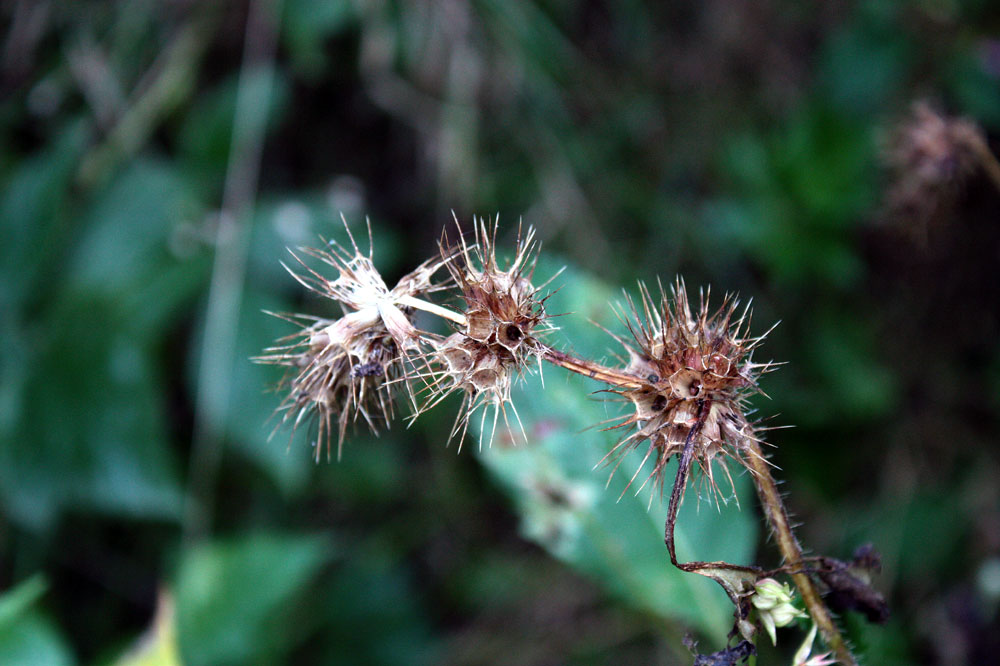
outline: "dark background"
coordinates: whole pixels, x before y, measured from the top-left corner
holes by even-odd
[[[884,148],[917,99],[978,123],[989,139],[1000,133],[1000,9],[988,0],[893,2],[426,2],[73,2],[10,0],[0,10],[0,587],[0,664],[177,664],[170,632],[178,631],[184,664],[508,664],[691,663],[680,638],[688,628],[582,567],[552,558],[534,542],[524,499],[469,456],[444,447],[453,414],[447,406],[375,440],[360,429],[347,442],[342,463],[314,465],[306,436],[269,438],[279,395],[263,392],[281,373],[246,360],[290,328],[261,309],[332,314],[336,309],[308,295],[281,269],[286,247],[343,237],[340,212],[360,235],[369,216],[379,265],[390,282],[430,255],[453,212],[468,230],[473,215],[498,215],[507,245],[519,220],[535,226],[552,265],[572,267],[560,281],[591,280],[615,300],[620,288],[675,276],[754,299],[756,333],[781,320],[760,353],[788,364],[765,378],[760,414],[794,427],[769,436],[801,538],[813,552],[845,558],[867,540],[881,550],[892,620],[879,629],[848,616],[848,632],[866,664],[989,664],[1000,649],[1000,492],[998,484],[1000,195],[980,167],[943,175],[942,197],[900,214],[885,207],[895,178],[884,166]],[[117,661],[152,623],[157,601],[171,597],[179,612],[159,615],[159,656]],[[800,634],[788,633],[759,663],[787,663]],[[776,555],[761,529],[756,560],[773,563]]]

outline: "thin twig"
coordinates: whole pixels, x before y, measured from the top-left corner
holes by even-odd
[[[543,359],[552,364],[578,374],[622,388],[629,389],[636,389],[641,388],[645,385],[640,379],[616,369],[607,367],[586,359],[575,357],[543,344],[541,354]],[[463,314],[421,299],[410,296],[404,296],[398,300],[400,304],[409,306],[449,320],[461,326],[467,325],[467,319]]]
[[[641,388],[646,385],[636,377],[613,368],[609,368],[588,360],[575,357],[545,345],[542,354],[542,358],[555,365],[578,374],[622,388],[633,389]]]

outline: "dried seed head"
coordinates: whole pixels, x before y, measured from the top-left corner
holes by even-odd
[[[714,314],[709,311],[708,296],[703,293],[696,316],[692,314],[683,281],[678,280],[671,289],[672,300],[662,290],[657,303],[641,283],[639,307],[627,296],[628,312],[621,315],[630,331],[633,343],[620,339],[629,357],[624,371],[640,379],[642,384],[639,388],[615,389],[633,408],[614,428],[636,429],[618,443],[609,455],[620,459],[629,449],[647,447],[643,463],[652,458],[653,467],[645,483],[651,480],[662,489],[664,469],[672,456],[681,453],[688,444],[712,491],[718,496],[719,490],[714,478],[712,463],[718,459],[732,487],[732,478],[725,463],[727,457],[745,465],[744,456],[753,454],[749,442],[755,439],[754,429],[745,416],[744,400],[750,393],[758,392],[757,377],[772,368],[772,364],[757,364],[750,361],[751,352],[765,337],[750,338],[744,333],[749,324],[749,308],[736,318],[738,302],[729,296]],[[641,468],[632,477],[633,482]]]
[[[481,218],[475,226],[476,244],[470,248],[462,241],[461,250],[457,251],[458,260],[447,264],[465,302],[466,327],[463,334],[487,345],[500,345],[513,356],[514,363],[523,367],[529,357],[539,351],[539,336],[552,329],[544,311],[544,299],[538,299],[538,291],[531,282],[538,255],[538,247],[534,240],[535,230],[529,227],[525,236],[518,235],[514,260],[505,271],[499,268],[495,252],[497,223],[489,226]]]
[[[470,247],[463,241],[459,250],[443,249],[443,256],[458,256],[448,267],[464,301],[465,323],[426,357],[431,379],[428,383],[429,398],[419,410],[418,415],[455,391],[463,391],[465,395],[451,435],[463,439],[471,414],[481,407],[492,406],[494,411],[492,434],[501,413],[509,429],[508,406],[516,415],[510,395],[513,379],[526,371],[531,357],[539,358],[543,347],[539,337],[552,329],[544,309],[544,302],[530,280],[538,257],[533,228],[524,237],[518,236],[515,257],[508,268],[501,271],[495,253],[496,223],[488,226],[485,220],[479,220],[475,227],[476,243]]]
[[[340,303],[347,313],[339,319],[333,320],[296,315],[277,315],[302,327],[299,331],[282,339],[255,361],[289,367],[290,371],[280,386],[289,392],[278,410],[284,412],[282,423],[292,421],[294,430],[303,420],[314,418],[317,424],[316,459],[325,443],[329,458],[335,423],[337,433],[339,458],[348,423],[362,418],[376,434],[380,424],[388,424],[393,417],[394,393],[403,385],[413,395],[410,383],[413,357],[419,358],[421,346],[428,346],[435,337],[416,328],[411,320],[413,299],[444,287],[431,282],[432,275],[451,259],[446,254],[425,263],[403,278],[390,291],[373,265],[371,247],[368,256],[361,255],[351,235],[352,253],[336,243],[327,243],[329,249],[303,248],[302,252],[336,268],[339,275],[332,281],[314,270],[292,253],[306,271],[300,274],[288,269],[295,279],[309,289]]]
[[[441,343],[435,355],[437,385],[432,391],[431,404],[420,409],[428,408],[456,390],[463,392],[463,401],[451,433],[450,438],[458,437],[460,450],[471,415],[482,407],[482,418],[481,431],[486,435],[485,421],[489,407],[493,407],[493,420],[491,432],[495,432],[498,416],[502,414],[509,430],[510,425],[507,413],[508,405],[519,421],[511,400],[512,372],[512,355],[498,348],[473,339],[462,333],[454,333]]]
[[[350,251],[335,242],[326,243],[329,249],[301,248],[302,252],[336,269],[338,273],[337,279],[331,280],[315,271],[292,252],[297,262],[306,270],[300,274],[285,266],[295,279],[308,289],[340,303],[345,310],[365,313],[368,318],[380,320],[399,348],[405,350],[417,347],[425,334],[417,329],[410,320],[408,302],[433,292],[448,288],[449,284],[432,284],[432,276],[453,258],[445,251],[440,256],[425,262],[401,279],[393,289],[389,289],[372,261],[373,250],[371,243],[367,257],[360,252],[345,222],[352,247]]]
[[[318,429],[315,446],[317,462],[324,444],[329,458],[334,430],[338,433],[338,459],[348,423],[361,417],[376,433],[380,423],[387,423],[393,418],[393,389],[407,378],[404,358],[393,338],[379,319],[371,317],[369,312],[353,312],[335,321],[316,318],[296,333],[279,341],[279,345],[266,350],[266,354],[253,360],[291,368],[280,386],[288,393],[277,411],[283,412],[282,423],[292,422],[292,434],[303,420],[315,419]],[[288,320],[302,325],[310,320],[303,315],[281,315]]]
[[[897,127],[887,140],[884,150],[884,161],[891,174],[892,184],[887,194],[885,206],[888,218],[901,229],[922,242],[926,242],[929,228],[947,214],[965,181],[977,166],[977,151],[985,147],[985,138],[977,125],[968,119],[947,117],[933,109],[929,103],[922,101],[914,104],[909,117]]]

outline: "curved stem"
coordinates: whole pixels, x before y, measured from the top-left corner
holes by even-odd
[[[674,532],[677,516],[683,497],[694,454],[694,443],[703,428],[710,409],[710,401],[699,400],[696,422],[690,429],[686,438],[684,446],[678,459],[678,467],[668,506],[668,512],[665,524],[664,537],[671,563],[678,568],[682,568],[676,557],[674,537]]]
[[[750,440],[750,451],[745,459],[752,472],[759,497],[781,553],[791,571],[791,576],[802,597],[808,612],[819,629],[826,643],[834,653],[838,661],[846,666],[858,665],[811,579],[805,571],[801,547],[794,535],[781,496],[757,440]]]
[[[750,451],[745,460],[752,472],[759,497],[785,563],[784,570],[788,571],[801,594],[807,610],[819,629],[826,643],[843,666],[858,666],[845,641],[811,579],[806,572],[802,550],[794,535],[781,497],[759,444],[756,440],[749,440]],[[540,356],[548,362],[572,372],[624,389],[640,389],[648,384],[633,375],[543,345]],[[688,440],[683,450],[666,520],[665,539],[672,564],[684,570],[694,570],[723,564],[730,569],[753,570],[747,567],[737,567],[723,563],[708,563],[698,562],[678,564],[674,550],[673,527],[693,455],[692,443]],[[400,305],[407,305],[447,319],[464,326],[468,320],[462,314],[417,298],[406,296],[399,300]],[[704,422],[709,405],[701,400],[698,413],[698,426],[691,428],[689,440]]]

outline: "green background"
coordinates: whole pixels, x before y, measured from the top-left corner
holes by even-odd
[[[0,664],[685,664],[693,659],[680,639],[691,631],[705,650],[720,648],[731,616],[724,597],[709,581],[671,571],[662,542],[663,505],[620,493],[625,481],[593,468],[616,438],[589,426],[618,412],[584,380],[550,367],[514,392],[533,446],[445,447],[455,402],[374,438],[360,428],[348,438],[341,463],[314,465],[306,432],[272,434],[280,371],[247,360],[292,328],[261,310],[336,315],[337,307],[305,293],[285,272],[286,247],[344,238],[341,212],[359,235],[370,218],[377,264],[390,283],[434,252],[443,227],[500,213],[500,245],[510,249],[518,221],[534,225],[543,244],[542,280],[565,264],[550,311],[564,312],[552,344],[611,361],[616,343],[589,321],[622,330],[607,304],[659,277],[753,298],[755,333],[781,321],[757,355],[788,363],[764,379],[757,415],[794,428],[770,432],[774,462],[808,550],[844,559],[869,540],[885,557],[878,583],[893,613],[884,628],[847,616],[848,634],[867,665],[988,663],[1000,649],[1000,429],[999,194],[974,170],[930,224],[887,216],[883,202],[893,183],[882,162],[885,139],[919,98],[976,121],[990,138],[1000,133],[1000,11],[986,0],[837,2],[434,2],[83,2],[16,0],[0,9]],[[690,493],[681,516],[681,556],[778,562],[744,477],[741,506],[714,507]],[[758,663],[787,663],[801,635],[786,630]],[[154,614],[170,598],[177,612]]]

